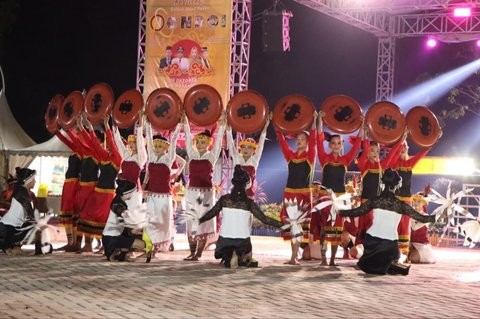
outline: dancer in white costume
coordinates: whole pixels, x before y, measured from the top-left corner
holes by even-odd
[[[147,121],[146,128],[148,156],[146,183],[147,198],[146,200],[148,211],[152,213],[152,217],[158,222],[154,225],[149,225],[145,230],[155,247],[155,251],[167,249],[170,245],[174,230],[172,221],[173,217],[172,191],[170,179],[172,165],[176,157],[176,145],[177,137],[183,123],[178,123],[169,143],[166,138],[160,135],[153,136],[151,126]]]
[[[258,143],[253,138],[247,138],[239,142],[238,148],[233,139],[232,130],[229,125],[226,133],[228,146],[233,162],[233,167],[240,164],[244,170],[248,173],[251,180],[251,186],[246,190],[247,194],[250,198],[254,199],[254,196],[256,188],[256,172],[260,162],[267,133],[267,129],[270,121],[268,119],[261,133]]]
[[[221,124],[218,130],[213,149],[208,152],[208,147],[212,144],[213,140],[211,134],[208,130],[197,134],[192,141],[190,127],[187,119],[185,117],[185,132],[186,148],[188,156],[189,174],[189,181],[186,190],[185,198],[187,205],[187,211],[192,210],[192,205],[201,198],[203,203],[201,211],[195,212],[201,216],[215,204],[215,191],[213,183],[213,169],[219,157],[221,150],[223,136],[226,124],[226,117],[222,114]],[[186,229],[190,247],[190,255],[183,260],[190,260],[197,261],[201,256],[205,247],[207,239],[216,235],[216,219],[212,219],[199,225],[197,232],[193,235],[190,222],[187,222]]]
[[[122,140],[119,129],[116,125],[113,130],[115,143],[123,159],[121,167],[121,172],[118,179],[123,179],[128,181],[137,185],[137,189],[126,202],[130,209],[134,209],[142,204],[142,190],[140,182],[140,174],[147,160],[147,152],[145,146],[145,141],[143,135],[143,117],[141,117],[137,126],[136,127],[136,135],[129,135],[127,141],[128,147],[125,146]]]

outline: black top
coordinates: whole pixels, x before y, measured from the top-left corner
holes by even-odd
[[[117,195],[116,195],[112,201],[112,202],[110,206],[111,210],[119,217],[121,217],[124,211],[128,209],[128,207],[126,203],[122,200],[121,196]]]
[[[231,194],[227,194],[222,196],[212,208],[200,218],[199,222],[202,223],[206,221],[211,219],[216,216],[221,212],[224,207],[241,209],[244,210],[249,211],[258,219],[263,223],[269,225],[279,228],[285,225],[281,222],[268,217],[261,210],[255,203],[253,200],[247,197],[243,198],[236,197]]]
[[[14,199],[21,204],[25,211],[27,215],[27,218],[32,219],[34,219],[34,211],[32,203],[32,199],[28,190],[22,185],[18,184],[14,186],[14,189],[12,194],[12,198],[16,198]]]
[[[79,178],[81,164],[82,162],[80,157],[78,154],[74,153],[75,154],[70,155],[68,159],[68,166],[67,170],[65,174],[65,179]]]
[[[373,199],[377,197],[378,195],[379,182],[379,178],[380,176],[378,172],[374,173],[375,172],[367,172],[362,179],[362,189],[361,198],[364,199]]]
[[[81,162],[80,171],[80,182],[88,183],[89,182],[96,182],[98,179],[98,165],[96,161],[91,157],[84,157]]]
[[[409,205],[395,197],[394,193],[388,191],[384,191],[381,196],[375,198],[367,201],[359,207],[353,209],[347,210],[341,210],[340,215],[347,217],[355,217],[367,214],[372,210],[376,208],[392,211],[403,215],[407,215],[414,219],[423,223],[435,223],[435,215],[423,215],[419,213]]]
[[[323,168],[322,185],[327,188],[331,189],[334,193],[345,193],[345,182],[344,178],[346,173],[346,168],[344,164],[340,163],[336,164],[337,163],[327,163]]]
[[[96,189],[97,188],[108,190],[115,190],[115,181],[117,177],[118,173],[118,170],[112,162],[106,162],[108,163],[101,164],[100,167],[100,176],[98,177],[98,181],[96,185]]]
[[[398,188],[395,194],[402,197],[410,197],[412,196],[411,191],[411,186],[412,172],[411,170],[407,170],[397,169],[398,174],[402,177],[402,183],[401,187]]]
[[[289,188],[295,189],[310,188],[310,181],[312,173],[312,168],[308,161],[305,159],[298,162],[294,159],[289,161],[288,166],[288,177],[286,187]]]

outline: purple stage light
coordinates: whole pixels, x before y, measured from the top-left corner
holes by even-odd
[[[476,46],[479,47],[480,47],[480,39],[476,41]]]
[[[459,7],[454,9],[454,17],[470,17],[471,15],[471,8],[461,7]]]

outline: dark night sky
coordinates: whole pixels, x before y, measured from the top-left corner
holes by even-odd
[[[32,1],[20,0],[16,20],[7,36],[4,51],[0,61],[5,73],[7,98],[13,113],[28,134],[39,143],[47,140],[50,135],[44,127],[44,113],[50,98],[58,93],[65,95],[72,91],[86,89],[98,82],[106,82],[112,86],[115,96],[119,96],[124,90],[135,87],[136,73],[139,4],[137,0],[96,0],[68,1],[54,0]],[[282,0],[283,4],[294,14],[291,20],[291,53],[264,53],[262,49],[262,20],[257,18],[252,26],[249,87],[263,93],[272,107],[279,98],[288,94],[297,93],[308,96],[318,107],[326,97],[336,94],[346,94],[355,98],[365,107],[374,101],[377,52],[377,40],[373,35],[312,10],[291,0]],[[418,76],[426,72],[434,75],[466,63],[460,52],[465,51],[463,45],[443,45],[434,52],[424,53],[422,39],[399,39],[397,46],[395,84],[398,92],[414,84]],[[456,123],[447,123],[444,136],[432,153],[436,155],[462,155],[459,141],[464,138]],[[270,159],[283,160],[276,141],[267,144],[264,163]],[[254,17],[272,5],[273,0],[253,0]],[[276,176],[283,186],[285,177],[284,162],[279,162],[283,172]],[[443,100],[437,107],[445,105]]]

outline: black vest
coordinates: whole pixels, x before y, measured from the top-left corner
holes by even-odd
[[[312,168],[309,163],[306,159],[298,161],[294,160],[290,160],[288,164],[288,173],[289,171],[286,188],[290,188],[295,189],[310,188],[310,181],[312,174]]]
[[[100,173],[96,187],[98,189],[111,190],[115,190],[115,181],[117,177],[118,173],[118,170],[112,162],[101,163],[99,170],[100,168]]]
[[[362,179],[362,189],[361,198],[364,199],[372,199],[378,196],[377,192],[379,191],[379,174],[380,173],[376,172],[367,171],[363,178]]]
[[[331,189],[336,193],[345,193],[345,178],[346,168],[344,164],[340,163],[327,163],[323,168],[322,186]]]
[[[70,155],[68,159],[68,166],[67,170],[65,174],[65,179],[67,179],[78,178],[80,173],[80,169],[82,161],[78,154],[74,153],[75,154]]]
[[[402,183],[401,187],[396,190],[395,195],[403,197],[410,197],[412,196],[411,191],[411,187],[412,171],[409,169],[405,170],[405,169],[398,168],[397,171],[402,178]]]
[[[98,165],[96,161],[91,157],[84,157],[81,162],[80,171],[80,182],[88,183],[89,182],[96,182],[98,179]]]

